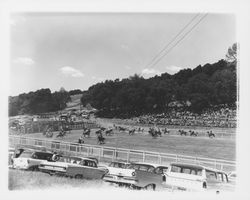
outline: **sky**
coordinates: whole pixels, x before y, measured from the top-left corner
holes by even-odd
[[[208,15],[193,13],[13,13],[10,22],[10,44],[11,49],[10,56],[10,95],[14,96],[43,88],[50,88],[53,93],[63,87],[67,90],[77,89],[86,90],[92,85],[107,79],[126,78],[136,73],[146,78],[165,73],[173,74],[182,69],[195,67],[209,63],[214,63],[224,58],[229,46],[236,42],[236,23],[234,15],[208,13]],[[166,46],[166,50],[161,53],[158,63],[151,63],[152,59]],[[178,33],[185,27],[187,28],[179,36]],[[202,17],[204,18],[195,26]],[[169,46],[166,45],[173,40]]]

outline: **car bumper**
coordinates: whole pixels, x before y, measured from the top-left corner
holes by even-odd
[[[127,184],[134,185],[138,182],[136,180],[128,179],[116,177],[104,177],[103,180],[107,182],[116,183],[122,183]]]

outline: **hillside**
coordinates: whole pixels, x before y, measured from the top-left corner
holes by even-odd
[[[149,79],[145,79],[136,74],[135,75],[125,79],[107,80],[104,82],[93,85],[88,90],[84,92],[81,101],[83,105],[90,103],[91,105],[99,110],[98,115],[102,117],[131,117],[149,113],[159,113],[168,111],[172,102],[180,102],[187,109],[199,113],[204,109],[218,105],[224,104],[231,105],[235,105],[236,101],[236,92],[237,88],[236,83],[236,63],[228,63],[223,60],[221,60],[213,64],[200,65],[193,69],[184,69],[173,75],[166,73],[154,77]],[[190,102],[190,106],[185,106],[186,102]]]

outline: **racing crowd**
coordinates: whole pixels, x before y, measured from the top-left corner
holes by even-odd
[[[235,128],[237,123],[236,120],[236,109],[225,106],[221,106],[220,108],[215,108],[207,110],[201,113],[202,114],[193,113],[189,111],[184,111],[173,109],[171,111],[160,114],[143,115],[138,117],[132,118],[132,121],[142,124],[152,124],[165,125],[188,126],[193,126],[212,127],[231,128]]]

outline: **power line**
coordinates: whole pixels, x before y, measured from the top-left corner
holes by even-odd
[[[176,46],[192,31],[208,14],[209,13],[205,14],[202,18],[201,17],[199,21],[192,26],[190,30],[183,35],[168,51],[157,59],[155,63],[152,63],[154,64],[150,66],[152,67],[154,66],[164,57]]]
[[[152,64],[157,58],[159,56],[168,48],[181,33],[199,16],[199,13],[197,14],[183,27],[177,34],[173,39],[172,37],[172,39],[169,43],[165,45],[163,49],[157,53],[154,57],[146,66],[146,68]]]

